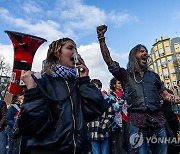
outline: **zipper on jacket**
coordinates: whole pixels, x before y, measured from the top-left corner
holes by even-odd
[[[75,120],[74,111],[74,107],[71,95],[70,96],[71,108],[72,112],[73,126],[74,128],[73,135],[74,149],[74,154],[76,153],[76,145],[75,138],[74,134],[76,121]],[[67,81],[66,79],[65,82],[68,88],[69,93],[70,93],[70,89]]]

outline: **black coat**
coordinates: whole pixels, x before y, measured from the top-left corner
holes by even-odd
[[[7,107],[5,101],[0,100],[1,101],[0,104],[1,104],[0,107],[0,132],[4,130],[6,125],[6,117]]]
[[[41,79],[36,80],[38,84],[37,88],[30,89],[25,91],[25,99],[22,108],[19,120],[19,128],[23,134],[29,135],[33,138],[29,140],[28,145],[33,149],[46,149],[55,153],[75,153],[73,152],[79,153],[88,149],[90,144],[88,134],[87,127],[87,123],[93,120],[99,116],[104,112],[103,105],[103,98],[101,92],[96,88],[94,84],[90,83],[89,77],[84,77],[77,79],[73,78],[69,78],[68,80],[58,77],[53,77],[46,75]]]

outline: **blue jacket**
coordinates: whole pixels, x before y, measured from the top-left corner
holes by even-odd
[[[20,108],[20,103],[18,102],[16,102],[12,104],[8,109],[6,115],[6,121],[7,125],[11,127],[12,128],[13,128],[15,121],[15,115],[16,117],[18,110],[12,105],[15,104]]]

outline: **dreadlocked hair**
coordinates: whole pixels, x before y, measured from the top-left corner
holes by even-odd
[[[145,48],[146,51],[148,51],[146,47],[144,45],[140,44],[137,45],[133,48],[131,50],[129,54],[129,60],[127,66],[127,72],[128,74],[132,74],[136,72],[140,72],[141,69],[139,65],[135,56],[137,51],[140,50],[141,47]]]
[[[72,39],[68,38],[63,38],[52,42],[49,46],[48,53],[47,51],[47,56],[45,62],[46,60],[44,67],[41,72],[42,74],[50,72],[54,70],[57,63],[58,63],[61,50],[61,49],[63,46],[64,45],[68,42],[70,41],[74,44],[76,45],[74,41]]]

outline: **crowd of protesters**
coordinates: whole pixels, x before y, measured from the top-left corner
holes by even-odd
[[[89,75],[89,71],[82,57],[74,58],[77,53],[76,43],[71,38],[65,38],[54,41],[50,44],[42,71],[38,77],[31,71],[22,71],[21,79],[26,84],[26,89],[22,95],[13,95],[9,108],[4,100],[0,100],[0,153],[5,154],[137,154],[149,154],[147,153],[158,154],[179,153],[179,142],[171,144],[167,142],[155,143],[149,142],[151,137],[158,138],[166,138],[170,137],[178,140],[178,134],[180,131],[178,117],[179,109],[180,97],[179,93],[180,81],[177,82],[177,87],[174,87],[173,91],[166,88],[160,79],[159,75],[154,72],[149,70],[147,65],[148,53],[147,49],[144,45],[138,44],[130,51],[127,69],[120,67],[118,62],[112,60],[110,53],[105,41],[106,25],[97,26],[97,34],[101,52],[104,60],[107,65],[110,72],[113,76],[109,83],[109,92],[102,91],[102,82],[98,79],[90,79]]]
[[[110,153],[114,154],[118,153],[122,153],[122,142],[125,135],[124,133],[128,118],[127,111],[127,105],[123,93],[122,87],[120,82],[116,78],[112,78],[110,82],[110,88],[112,88],[109,93],[105,91],[101,91],[102,86],[102,82],[98,79],[92,79],[91,82],[94,85],[100,90],[104,99],[103,102],[104,113],[92,121],[87,124],[87,128],[88,127],[92,150],[90,150],[92,154],[95,153],[109,154]],[[3,154],[30,154],[31,152],[27,146],[27,142],[30,138],[26,139],[25,145],[23,145],[23,135],[18,131],[18,134],[14,134],[14,127],[15,123],[19,116],[22,104],[24,97],[23,95],[13,95],[12,98],[11,105],[7,108],[6,104],[3,100],[3,105],[1,108],[2,121],[4,118],[4,131],[1,131],[3,134],[1,150]]]
[[[128,106],[125,97],[120,81],[113,77],[110,81],[110,88],[109,92],[101,91],[104,99],[103,105],[104,107],[104,112],[103,114],[87,124],[91,143],[91,154],[127,154],[126,142],[125,140],[128,134],[127,131],[127,126],[129,118],[128,116],[127,109]],[[30,154],[31,152],[27,145],[28,137],[21,134],[13,134],[13,127],[16,120],[19,114],[20,109],[22,104],[23,96],[19,95],[13,95],[11,105],[7,108],[6,104],[3,100],[2,103],[0,112],[1,118],[0,145],[0,149],[2,154]],[[165,101],[161,103],[162,105],[162,110],[169,125],[170,129],[174,135],[178,135],[179,128],[179,124],[178,117],[172,109],[172,105],[169,101]],[[169,145],[168,147],[169,153],[178,153],[179,149],[178,144],[174,145]],[[91,83],[95,84],[96,87],[101,90],[102,86],[102,82],[98,79],[92,79]],[[168,90],[170,93],[174,93],[172,91]]]

